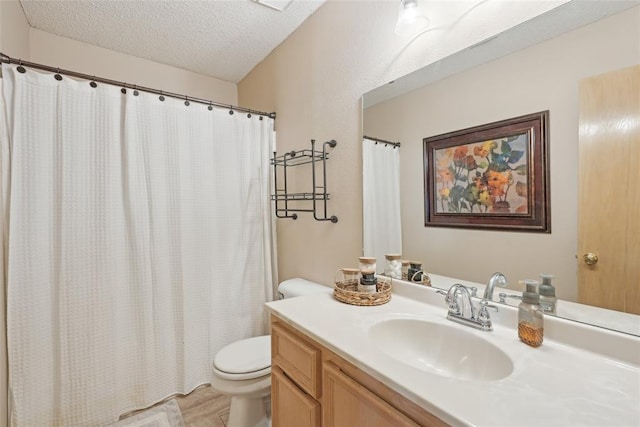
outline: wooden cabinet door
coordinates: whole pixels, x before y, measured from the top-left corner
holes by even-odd
[[[272,382],[272,427],[319,427],[321,412],[319,403],[296,386],[283,372],[279,367],[273,365],[271,374]]]
[[[337,366],[329,362],[324,365],[323,376],[323,426],[328,427],[353,427],[357,426],[376,427],[392,427],[419,426],[417,424],[376,395],[341,371]]]
[[[272,354],[272,364],[278,365],[299,387],[307,393],[315,398],[319,398],[321,390],[320,374],[321,366],[321,351],[315,346],[293,331],[290,327],[278,322],[272,322],[271,346]]]

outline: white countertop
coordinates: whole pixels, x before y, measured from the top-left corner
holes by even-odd
[[[516,329],[516,310],[510,307],[501,307],[498,313],[491,312],[494,328],[492,332],[484,332],[446,320],[447,308],[442,297],[429,288],[408,284],[395,284],[392,300],[382,306],[360,307],[337,302],[329,292],[266,303],[271,312],[403,395],[452,425],[485,426],[640,426],[640,338],[553,318],[545,318],[545,338],[542,347],[531,348],[518,340]],[[505,378],[495,381],[476,381],[456,379],[417,369],[396,360],[384,353],[369,335],[368,329],[376,323],[389,318],[414,318],[461,328],[490,342],[504,351],[514,362],[513,372]]]

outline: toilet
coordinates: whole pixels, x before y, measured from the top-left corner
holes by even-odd
[[[213,360],[211,386],[220,393],[231,396],[231,404],[227,427],[265,427],[270,425],[270,415],[267,409],[266,398],[270,395],[271,377],[271,347],[270,334],[241,340],[232,343],[219,350]],[[299,278],[283,281],[278,287],[278,299],[290,298],[324,292],[331,292],[332,288]]]

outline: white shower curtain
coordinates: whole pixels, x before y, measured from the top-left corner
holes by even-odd
[[[363,142],[363,256],[377,257],[377,269],[380,274],[384,271],[385,261],[385,254],[402,254],[402,247],[400,193],[400,149],[381,143],[376,144],[373,140],[365,138]]]
[[[111,423],[123,412],[146,406],[175,393],[185,393],[210,380],[212,355],[229,341],[265,333],[264,302],[272,298],[271,223],[269,195],[269,157],[274,143],[273,120],[224,110],[168,98],[163,103],[153,94],[122,93],[118,87],[75,80],[29,70],[23,75],[12,66],[3,65],[3,94],[8,137],[2,140],[2,181],[5,220],[9,375],[13,424],[20,426],[84,426]]]

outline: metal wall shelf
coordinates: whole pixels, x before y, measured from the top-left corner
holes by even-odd
[[[315,150],[315,140],[311,139],[311,150],[306,149],[288,152],[278,156],[276,152],[271,160],[273,166],[275,194],[272,194],[271,198],[275,205],[275,213],[277,218],[286,218],[297,219],[297,212],[312,212],[315,219],[319,221],[328,221],[335,223],[339,220],[335,215],[327,216],[327,203],[330,199],[326,184],[326,161],[329,157],[327,151],[327,147],[335,147],[338,143],[334,140],[323,142],[322,151]],[[302,165],[311,163],[312,185],[310,192],[289,192],[288,185],[288,168]],[[322,181],[316,179],[316,164],[322,164]],[[310,208],[301,208],[299,202],[312,201]],[[282,184],[280,184],[278,169],[281,169]],[[321,209],[323,216],[317,215]]]

